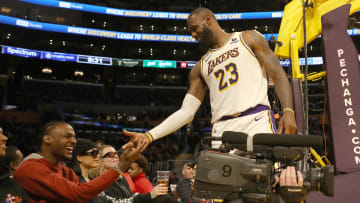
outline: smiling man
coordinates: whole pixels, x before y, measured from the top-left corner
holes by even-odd
[[[25,158],[25,160],[14,173],[14,177],[29,194],[34,202],[87,202],[95,197],[101,192],[111,185],[119,176],[119,171],[112,168],[100,176],[86,183],[80,183],[78,178],[74,171],[64,166],[61,161],[72,160],[72,153],[76,144],[75,133],[73,128],[68,123],[60,121],[54,121],[48,123],[39,131],[42,138],[41,148],[39,153],[34,153]],[[141,143],[135,148],[131,145],[120,158],[119,164],[113,167],[122,170],[126,170],[132,162],[136,159],[139,153],[144,144]]]

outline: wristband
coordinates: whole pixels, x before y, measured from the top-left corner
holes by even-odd
[[[150,144],[153,140],[153,139],[152,135],[148,132],[143,133],[147,136],[150,141]]]
[[[294,112],[295,111],[291,108],[285,108],[284,107],[283,112],[288,111],[292,112],[293,114]]]

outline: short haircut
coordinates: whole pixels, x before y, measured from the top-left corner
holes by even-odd
[[[42,137],[47,134],[48,134],[49,131],[53,129],[53,128],[59,124],[66,124],[70,125],[66,122],[62,121],[58,121],[54,120],[56,121],[50,121],[45,123],[41,128],[39,132],[40,137]]]
[[[201,7],[198,8],[194,10],[190,13],[189,17],[195,14],[196,15],[202,16],[203,17],[207,14],[208,14],[212,17],[216,19],[216,18],[213,12],[207,8]]]
[[[39,135],[34,138],[36,144],[36,148],[37,150],[41,150],[41,146],[43,143],[43,137],[47,134],[56,126],[60,124],[69,124],[63,121],[59,121],[55,120],[56,121],[51,121],[47,122],[43,125],[42,126],[39,131]]]
[[[148,161],[146,157],[141,154],[139,156],[134,162],[138,164],[138,166],[144,170],[145,171],[148,164]]]

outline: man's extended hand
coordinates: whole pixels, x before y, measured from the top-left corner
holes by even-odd
[[[119,158],[119,163],[118,165],[120,170],[123,171],[123,172],[127,170],[131,163],[133,163],[139,156],[142,150],[141,150],[144,146],[144,142],[140,140],[134,148],[134,144],[130,142],[129,142],[122,146],[123,151]]]
[[[283,115],[280,119],[277,133],[294,134],[296,133],[297,127],[295,119],[295,116],[293,112],[289,111],[284,111]],[[286,132],[283,132],[284,131]]]
[[[124,130],[123,131],[123,132],[125,135],[130,137],[130,141],[124,145],[122,147],[123,151],[131,143],[135,146],[137,146],[140,141],[143,143],[143,147],[141,148],[141,152],[145,150],[146,148],[150,143],[150,141],[148,137],[143,133],[131,132]]]

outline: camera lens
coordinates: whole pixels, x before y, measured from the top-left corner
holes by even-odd
[[[310,191],[315,191],[322,192],[324,195],[329,196],[333,196],[333,185],[334,171],[334,167],[332,166],[325,166],[327,167],[319,168],[311,168],[306,174],[304,186]]]

